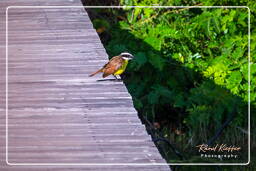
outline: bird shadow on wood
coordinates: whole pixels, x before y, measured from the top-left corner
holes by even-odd
[[[123,80],[121,79],[100,79],[102,80],[97,80],[97,82],[103,82],[107,81],[118,82],[123,82]]]

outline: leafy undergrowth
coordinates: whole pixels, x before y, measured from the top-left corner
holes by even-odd
[[[247,162],[248,130],[248,25],[248,8],[182,8],[178,9],[172,8],[168,9],[160,8],[126,8],[122,9],[92,9],[88,10],[94,24],[109,55],[114,56],[125,51],[132,53],[136,58],[130,63],[123,77],[126,85],[133,98],[135,107],[143,117],[150,121],[161,134],[171,142],[189,159],[183,162],[199,161],[195,146],[209,141],[226,121],[231,118],[231,121],[214,143],[222,143],[235,145],[243,147],[239,159],[231,162]],[[186,2],[181,0],[177,1],[141,0],[121,0],[120,5],[185,5],[219,5],[217,1],[202,1]],[[251,68],[250,77],[254,79],[256,75],[255,52],[255,41],[251,42]],[[256,80],[251,79],[251,101],[252,113],[255,109],[256,103]],[[226,0],[220,5],[247,5],[253,9],[251,14],[254,14],[255,4],[246,1],[236,2]],[[168,162],[177,162],[177,156],[167,150],[164,152]],[[251,31],[251,39],[255,40],[255,32]],[[251,23],[256,23],[253,15],[251,15]],[[252,115],[252,124],[255,124],[255,116]],[[255,140],[255,132],[251,133]]]

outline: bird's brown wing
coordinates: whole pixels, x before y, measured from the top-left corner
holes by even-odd
[[[116,56],[112,58],[111,59],[104,67],[102,73],[103,71],[103,78],[104,78],[110,75],[115,73],[123,64],[124,63],[124,59],[120,56]]]

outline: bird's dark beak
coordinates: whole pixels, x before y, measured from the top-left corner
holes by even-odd
[[[135,59],[134,58],[134,56],[130,56],[129,60]]]

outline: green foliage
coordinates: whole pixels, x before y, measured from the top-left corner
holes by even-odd
[[[175,9],[143,8],[124,8],[124,15],[126,19],[118,21],[110,30],[111,39],[105,46],[110,56],[114,56],[124,51],[128,51],[134,54],[135,58],[129,65],[125,75],[125,82],[134,100],[134,104],[138,111],[145,115],[151,115],[150,119],[168,120],[170,122],[178,122],[187,128],[187,140],[193,139],[192,144],[206,142],[231,114],[235,109],[236,117],[229,128],[233,129],[239,127],[247,129],[248,79],[248,8],[242,8],[223,9],[215,8]],[[121,4],[126,5],[150,5],[154,4],[163,5],[183,5],[183,0],[178,1],[172,0],[158,1],[160,0],[121,0]],[[235,2],[224,0],[220,2],[207,0],[208,1],[195,1],[187,2],[186,5],[220,5],[248,5],[253,8],[253,13],[256,5],[243,0]],[[251,56],[250,60],[251,64],[251,68],[250,77],[254,79],[256,75],[255,52],[255,45],[256,33],[252,32]],[[252,79],[251,84],[251,102],[254,107],[256,106],[256,80]],[[202,135],[202,130],[212,130]],[[251,21],[255,24],[253,16]]]
[[[107,29],[111,28],[110,27],[110,25],[106,20],[100,19],[95,19],[94,21],[93,19],[93,24],[96,29],[100,28],[104,28],[103,27]]]

